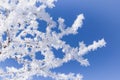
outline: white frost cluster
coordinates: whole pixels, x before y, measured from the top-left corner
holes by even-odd
[[[68,73],[70,74],[59,73],[53,72],[50,70],[61,66],[69,61],[74,60],[78,61],[81,65],[86,66],[90,65],[89,64],[88,60],[83,58],[84,55],[90,51],[93,51],[100,47],[100,48],[104,46],[105,46],[106,42],[102,39],[98,41],[94,41],[93,44],[87,46],[83,43],[85,42],[80,42],[78,47],[74,48],[68,44],[66,44],[66,42],[61,40],[63,36],[71,34],[77,34],[77,30],[82,27],[83,20],[84,18],[83,14],[78,15],[76,19],[71,27],[67,27],[64,23],[64,19],[59,17],[57,23],[53,20],[49,13],[46,12],[46,8],[51,8],[55,7],[54,2],[56,2],[56,0],[0,0],[0,62],[4,61],[7,59],[12,59],[17,60],[18,64],[22,64],[22,67],[18,69],[19,68],[11,67],[5,67],[6,71],[2,69],[0,69],[0,78],[1,76],[3,80],[31,80],[34,75],[46,77],[51,77],[52,79],[59,80],[82,80],[82,75],[80,74]],[[64,54],[64,56],[61,60],[61,58],[56,58],[54,53],[51,48],[55,48],[56,50],[61,49]],[[46,22],[47,26],[46,27],[46,31],[44,32],[40,31],[39,28],[41,24],[38,20]],[[41,53],[44,57],[44,59],[38,61],[35,57],[35,53],[40,51]],[[61,31],[57,33],[57,32],[52,29],[57,28]],[[31,59],[31,60],[23,58],[28,55]],[[3,34],[4,36],[6,33],[6,39],[3,38]]]

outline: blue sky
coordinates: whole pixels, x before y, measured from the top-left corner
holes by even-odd
[[[59,17],[61,17],[65,18],[66,22],[65,20],[66,25],[71,26],[74,20],[79,13],[83,13],[85,17],[84,23],[82,29],[79,29],[79,34],[66,36],[63,40],[68,41],[66,42],[72,46],[77,46],[79,41],[83,41],[87,44],[91,44],[93,40],[97,40],[103,38],[105,39],[107,43],[106,47],[96,50],[98,51],[91,52],[85,56],[85,57],[89,59],[91,65],[87,67],[81,67],[78,62],[72,61],[63,65],[62,67],[54,69],[56,71],[60,72],[64,72],[68,73],[69,72],[73,72],[78,73],[79,71],[82,75],[83,73],[84,79],[82,80],[120,80],[120,75],[119,77],[120,71],[120,35],[119,37],[120,33],[120,14],[120,4],[119,6],[120,1],[118,0],[77,0],[58,0],[57,4],[56,2],[56,7],[50,10],[48,10],[55,20]]]
[[[83,41],[88,45],[92,43],[92,41],[102,39],[100,38],[104,38],[105,39],[107,43],[106,47],[101,48],[84,56],[84,57],[88,58],[91,65],[87,67],[81,67],[79,63],[75,61],[71,61],[58,68],[54,69],[53,70],[53,71],[65,73],[73,72],[76,73],[80,73],[84,76],[83,80],[120,80],[120,75],[119,77],[120,71],[120,41],[119,43],[120,39],[120,21],[120,1],[118,0],[76,0],[58,0],[58,1],[55,8],[47,10],[53,18],[55,20],[57,20],[59,16],[65,19],[65,23],[67,26],[71,26],[74,21],[79,14],[82,13],[84,14],[85,18],[82,28],[77,31],[80,32],[76,35],[69,35],[62,38],[62,40],[66,41],[69,44],[74,47],[78,46],[79,41]],[[10,62],[12,62],[14,66],[17,67],[22,66],[20,65],[14,64],[16,62],[12,60],[7,60],[6,63],[1,63],[2,68],[3,67],[6,65],[11,64]],[[38,79],[45,80],[50,80],[49,78],[43,79],[45,78],[38,78],[34,80],[40,80]],[[61,55],[57,55],[60,56],[61,58]],[[60,51],[57,52],[60,53]]]

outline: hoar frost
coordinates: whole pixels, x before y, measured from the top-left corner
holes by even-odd
[[[93,44],[87,46],[83,43],[85,42],[80,42],[78,47],[74,48],[68,44],[66,44],[66,42],[61,40],[63,36],[71,34],[75,34],[74,35],[78,33],[77,30],[82,27],[84,16],[83,14],[78,15],[76,19],[71,27],[66,27],[64,23],[64,19],[59,17],[57,22],[54,21],[50,15],[46,12],[46,8],[51,8],[55,7],[54,2],[56,2],[56,0],[0,0],[0,62],[4,62],[7,59],[13,59],[17,61],[18,63],[24,65],[20,68],[10,67],[5,66],[5,70],[1,68],[0,71],[0,78],[1,76],[3,80],[31,80],[34,75],[46,77],[51,77],[52,79],[59,80],[82,80],[83,75],[79,74],[71,73],[67,74],[61,73],[52,72],[51,69],[53,69],[63,65],[63,63],[66,63],[71,60],[75,60],[79,62],[80,64],[84,66],[88,66],[89,64],[88,60],[83,58],[84,55],[90,51],[93,51],[104,46],[105,46],[106,43],[104,39],[99,40],[97,41],[93,41]],[[53,51],[52,52],[52,48],[55,48],[56,50],[61,49],[64,54],[64,56],[61,60],[61,58],[56,58]],[[38,20],[43,21],[47,23],[46,30],[44,33],[37,28],[42,27]],[[35,53],[37,52],[41,52],[41,53],[44,57],[44,59],[38,61],[35,57]],[[61,31],[58,33],[52,29],[57,28]],[[23,57],[28,56],[32,59],[30,60],[26,59]],[[7,35],[5,36],[3,37],[3,35]]]

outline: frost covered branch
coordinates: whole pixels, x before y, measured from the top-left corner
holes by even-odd
[[[37,76],[50,77],[56,80],[82,80],[82,75],[80,74],[68,73],[70,74],[59,73],[53,72],[50,70],[63,65],[63,63],[66,63],[71,60],[75,60],[79,62],[81,65],[88,66],[89,64],[88,60],[83,58],[84,55],[90,51],[93,51],[104,46],[105,46],[106,43],[104,39],[98,40],[99,41],[94,41],[93,44],[87,46],[83,43],[85,42],[80,42],[78,47],[74,48],[68,44],[66,44],[66,42],[61,40],[63,36],[71,34],[78,34],[77,30],[82,27],[84,16],[83,14],[78,15],[76,19],[71,27],[67,27],[64,23],[64,19],[62,18],[58,18],[58,25],[60,26],[57,26],[57,22],[55,22],[52,18],[49,13],[46,12],[46,8],[51,8],[55,7],[54,2],[58,1],[56,0],[0,0],[0,62],[4,61],[7,59],[12,59],[16,60],[19,64],[22,64],[22,67],[18,69],[19,68],[11,67],[6,67],[6,71],[4,71],[1,67],[0,72],[0,78],[1,76],[3,80],[28,80],[32,79],[32,76],[37,75]],[[53,51],[52,52],[52,48],[53,48],[57,49],[55,50],[62,49],[62,51],[65,55],[62,59],[58,58],[56,58]],[[38,27],[42,27],[40,22],[38,21],[43,21],[47,23],[46,31],[44,32],[40,31]],[[45,58],[41,60],[37,60],[34,54],[38,52],[42,52],[41,53],[44,57]],[[58,33],[52,29],[57,27],[60,31],[60,33]],[[23,58],[27,56],[28,56],[32,59],[31,60]]]

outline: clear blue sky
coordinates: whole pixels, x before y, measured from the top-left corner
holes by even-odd
[[[120,80],[120,38],[120,1],[118,0],[58,0],[58,1],[55,8],[47,10],[53,18],[55,20],[57,20],[59,16],[65,19],[65,23],[67,26],[71,26],[73,22],[76,18],[78,14],[83,13],[85,17],[84,23],[82,29],[79,29],[79,33],[76,35],[72,35],[66,36],[62,39],[64,40],[69,44],[74,47],[78,46],[79,41],[83,41],[88,45],[92,43],[92,41],[97,40],[103,38],[105,39],[107,43],[106,47],[104,47],[93,52],[91,52],[85,56],[84,57],[88,58],[90,62],[91,65],[87,67],[83,67],[79,65],[79,63],[75,61],[71,61],[65,64],[61,67],[55,69],[52,71],[67,73],[72,72],[76,73],[80,73],[84,76],[83,80]],[[9,60],[5,62],[7,63],[1,63],[1,66],[4,67],[5,65],[10,66],[11,62],[15,63],[11,59],[10,63]],[[49,80],[51,79],[38,78],[34,80]],[[18,65],[14,64],[15,67],[18,67]]]
[[[84,23],[82,29],[79,29],[79,34],[75,35],[76,36],[72,35],[66,36],[66,37],[62,39],[68,42],[67,43],[72,45],[73,46],[77,46],[79,41],[85,41],[86,44],[91,44],[93,40],[97,40],[103,38],[106,40],[107,44],[105,48],[98,49],[97,51],[92,52],[84,57],[87,57],[89,60],[91,65],[88,67],[81,67],[78,62],[73,61],[69,62],[70,63],[65,64],[61,67],[54,70],[55,71],[69,73],[67,72],[72,72],[79,73],[83,74],[84,78],[83,80],[120,80],[120,39],[120,1],[118,0],[58,0],[57,4],[56,2],[56,7],[50,10],[48,10],[55,20],[59,17],[62,17],[66,19],[65,23],[69,26],[71,25],[76,17],[79,13],[83,13],[85,17]],[[74,40],[71,40],[72,39]]]

